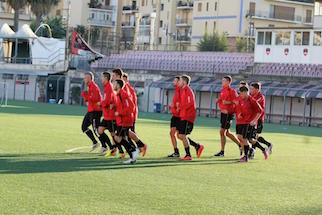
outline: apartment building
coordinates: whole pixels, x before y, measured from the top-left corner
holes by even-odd
[[[1,26],[5,23],[7,23],[13,30],[14,22],[14,11],[8,4],[4,2],[0,2],[0,26]],[[26,6],[26,7],[20,10],[19,13],[19,27],[25,24],[30,24],[32,19],[31,11],[29,6]]]

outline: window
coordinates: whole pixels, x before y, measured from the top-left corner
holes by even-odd
[[[61,16],[61,10],[57,9],[59,10],[56,10],[56,16]]]
[[[312,23],[312,10],[306,10],[306,17],[305,22],[308,23]]]
[[[214,21],[214,32],[216,29],[216,21]]]
[[[141,3],[142,6],[144,6],[145,0],[142,0]]]
[[[2,79],[5,80],[13,80],[14,76],[13,74],[8,74],[4,73],[3,75],[2,73]]]
[[[314,32],[314,40],[313,44],[314,46],[318,46],[322,45],[321,42],[321,32]]]
[[[201,12],[202,10],[202,3],[200,3],[202,2],[198,3],[198,12]]]
[[[257,44],[259,45],[263,45],[264,43],[264,32],[258,32],[257,39]]]
[[[162,44],[162,39],[163,38],[159,37],[159,44]]]
[[[205,32],[208,32],[208,22],[206,20],[205,25]]]
[[[276,32],[275,36],[276,36],[275,44],[278,45],[290,45],[290,37],[291,33],[290,32],[286,32],[280,31],[281,32]]]
[[[17,80],[20,80],[25,81],[29,79],[29,76],[27,75],[23,75],[19,74],[18,76],[17,74]]]
[[[164,9],[164,4],[161,4],[161,11],[165,10]]]
[[[271,45],[272,41],[272,32],[265,32],[265,45]]]
[[[316,1],[315,4],[315,10],[314,15],[319,16],[321,16],[322,14],[322,3]]]
[[[295,32],[294,43],[294,45],[309,45],[310,41],[310,32]]]
[[[163,26],[163,22],[164,21],[160,20],[160,25],[161,29]]]
[[[207,2],[206,7],[206,11],[209,11],[209,2]]]
[[[251,16],[255,16],[255,9],[256,3],[254,2],[250,2],[249,5],[249,15]]]
[[[215,2],[215,11],[217,11],[217,2]]]
[[[283,6],[279,6],[275,5],[273,7],[273,11],[270,11],[271,12],[270,14],[271,18],[286,20],[294,20],[295,16],[295,8]],[[272,6],[271,9],[272,10]]]

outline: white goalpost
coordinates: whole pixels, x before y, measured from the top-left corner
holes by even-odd
[[[5,82],[0,82],[0,107],[6,107],[8,103],[8,84]]]

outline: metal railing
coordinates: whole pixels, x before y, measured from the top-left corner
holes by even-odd
[[[288,17],[276,16],[273,12],[265,11],[258,11],[260,10],[252,11],[248,10],[247,12],[248,16],[252,18],[255,17],[271,19],[287,21],[291,22],[304,23],[310,23],[312,22],[312,18],[308,17],[304,17],[297,15],[293,14],[295,15]],[[309,21],[311,22],[306,22]]]

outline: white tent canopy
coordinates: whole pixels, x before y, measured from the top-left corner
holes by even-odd
[[[17,31],[19,32],[16,32],[15,37],[19,39],[36,39],[37,37],[36,35],[32,30],[29,25],[25,24]]]
[[[0,30],[0,38],[13,38],[15,37],[15,33],[7,23],[3,24],[3,25]]]

